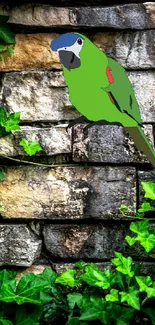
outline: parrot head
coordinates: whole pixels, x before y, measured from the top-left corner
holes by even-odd
[[[61,35],[52,41],[50,46],[53,51],[57,51],[58,52],[61,64],[65,66],[64,67],[68,69],[68,70],[73,69],[80,67],[81,63],[80,57],[80,53],[84,45],[85,38],[83,35],[76,33],[66,33]]]

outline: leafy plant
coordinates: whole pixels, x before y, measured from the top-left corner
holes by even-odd
[[[23,276],[17,284],[15,272],[4,270],[0,271],[0,324],[9,325],[30,325],[51,324],[51,320],[64,325],[82,325],[95,324],[120,325],[151,324],[155,325],[155,313],[154,309],[155,297],[155,282],[149,275],[145,276],[140,273],[140,265],[134,262],[130,256],[126,257],[121,252],[114,252],[116,256],[110,260],[113,266],[112,270],[108,269],[104,271],[95,264],[79,261],[74,264],[74,268],[65,271],[59,274],[47,267],[42,274],[36,275],[30,273]],[[144,218],[142,221],[131,222],[130,229],[137,236],[133,237],[127,236],[125,237],[130,246],[137,242],[141,245],[146,253],[155,248],[155,229],[149,230],[149,225],[148,220]],[[139,213],[142,214],[149,209],[150,211],[150,206],[142,204]]]
[[[20,112],[13,113],[9,114],[7,114],[4,108],[5,107],[0,107],[0,137],[2,137],[9,134],[10,132],[14,130],[18,130],[20,129],[19,125],[20,119]]]
[[[0,15],[0,54],[0,61],[3,61],[3,58],[2,53],[8,53],[8,55],[12,55],[14,50],[15,38],[14,34],[10,28],[8,24],[8,22],[9,16]]]
[[[38,152],[42,150],[42,148],[38,142],[30,142],[30,143],[24,138],[20,141],[19,145],[23,147],[25,152],[30,156],[34,155]]]

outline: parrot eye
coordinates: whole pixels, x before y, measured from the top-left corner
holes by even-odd
[[[79,38],[78,38],[77,42],[80,46],[82,44],[82,40]]]

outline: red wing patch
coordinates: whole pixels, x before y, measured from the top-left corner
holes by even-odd
[[[106,74],[108,78],[109,83],[113,83],[114,81],[114,79],[111,73],[111,68],[109,67],[107,67],[106,72]]]

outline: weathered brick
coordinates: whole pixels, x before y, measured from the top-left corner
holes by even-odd
[[[70,26],[81,27],[95,27],[93,28],[101,27],[121,29],[146,29],[155,27],[154,10],[154,3],[135,4],[131,4],[117,5],[110,7],[106,6],[106,7],[73,7],[75,8],[54,7],[49,5],[31,4],[16,6],[11,9],[1,6],[0,11],[1,14],[8,14],[10,17],[9,22],[16,25],[33,26],[40,27],[38,26],[49,27],[66,27]]]
[[[112,126],[108,125],[100,126],[92,126],[87,133],[84,129],[84,125],[79,125],[74,127],[73,136],[73,161],[84,161],[95,162],[102,163],[100,162],[117,163],[133,163],[137,162],[141,163],[148,162],[146,156],[139,151],[134,144],[132,139],[122,126]],[[151,125],[146,125],[144,130],[150,142],[153,144],[153,133]]]
[[[21,72],[5,73],[2,79],[2,86],[0,94],[0,100],[7,108],[8,112],[14,112],[21,111],[21,121],[49,121],[53,122],[57,121],[74,119],[80,116],[79,112],[73,107],[69,99],[67,88],[65,85],[62,72],[38,71],[31,71],[27,72]],[[143,122],[149,123],[153,123],[155,119],[155,71],[131,71],[127,73],[134,89],[138,101]],[[145,96],[143,95],[145,90]]]
[[[61,258],[83,259],[85,258],[102,260],[109,259],[114,256],[114,250],[138,259],[146,258],[144,250],[134,246],[128,246],[127,242],[125,241],[125,237],[129,232],[127,225],[119,224],[101,225],[103,224],[95,225],[72,225],[45,225],[43,233],[44,235],[44,241],[46,248],[54,257]],[[151,254],[155,256],[155,255],[152,250]]]
[[[39,257],[41,250],[42,240],[38,239],[36,235],[32,233],[26,225],[6,225],[2,224],[4,225],[0,225],[0,234],[1,238],[0,243],[0,265],[22,266],[25,267],[31,266],[34,263],[35,259]]]
[[[129,206],[131,215],[135,211],[136,197],[136,172],[135,168],[129,167],[77,167],[40,168],[30,167],[23,167],[9,167],[4,169],[7,178],[0,182],[1,214],[5,218],[11,218],[66,219],[93,218],[110,219],[108,218],[118,219],[122,218],[119,211],[120,205],[123,203]]]
[[[23,270],[19,270],[19,272],[17,274],[16,278],[17,284],[23,276],[28,273],[32,273],[36,275],[42,273],[43,273],[43,272],[46,267],[50,267],[49,266],[37,265],[33,265]]]
[[[140,108],[141,115],[143,122],[150,123],[154,123],[155,119],[155,72],[153,71],[139,71],[133,72],[133,71],[128,73],[128,75],[136,95],[137,100],[139,104]]]
[[[5,74],[2,81],[1,98],[2,103],[6,105],[8,112],[21,112],[21,121],[50,121],[54,122],[56,121],[73,119],[79,116],[79,114],[72,106],[69,100],[67,89],[64,85],[63,77],[62,73],[46,72],[39,72],[35,72],[9,73]]]
[[[140,31],[123,31],[115,32],[117,31],[94,33],[93,35],[91,31],[83,31],[83,34],[87,36],[96,45],[109,56],[117,60],[126,68],[131,69],[136,69],[155,68],[155,49],[153,40],[155,39],[155,29],[150,30]],[[3,61],[0,66],[0,71],[32,70],[37,69],[62,69],[59,60],[58,55],[50,49],[50,43],[58,34],[41,33],[37,34],[16,34],[16,44],[14,53],[11,57],[6,54]]]
[[[15,48],[14,53],[11,57],[6,54],[5,53],[3,57],[3,61],[0,66],[0,71],[10,71],[41,69],[45,69],[45,68],[49,69],[53,68],[56,69],[60,69],[60,64],[58,61],[58,57],[56,53],[50,50],[50,44],[51,40],[57,36],[53,34],[16,34],[16,44]]]
[[[115,32],[115,31],[95,33],[92,35],[87,34],[91,39],[94,44],[95,44],[110,57],[114,58],[116,60],[124,67],[130,69],[137,69],[137,70],[141,69],[154,68],[155,66],[155,49],[154,45],[155,35],[155,29],[150,30],[136,31],[123,31]]]
[[[57,125],[59,126],[56,126],[44,128],[25,126],[21,126],[19,131],[13,131],[12,134],[5,137],[1,137],[0,140],[0,155],[10,156],[14,156],[26,154],[23,149],[19,144],[22,138],[26,138],[29,142],[35,141],[39,142],[43,150],[38,153],[38,155],[55,155],[63,153],[67,153],[71,154],[71,140],[68,133],[66,131],[66,127],[61,126]]]

